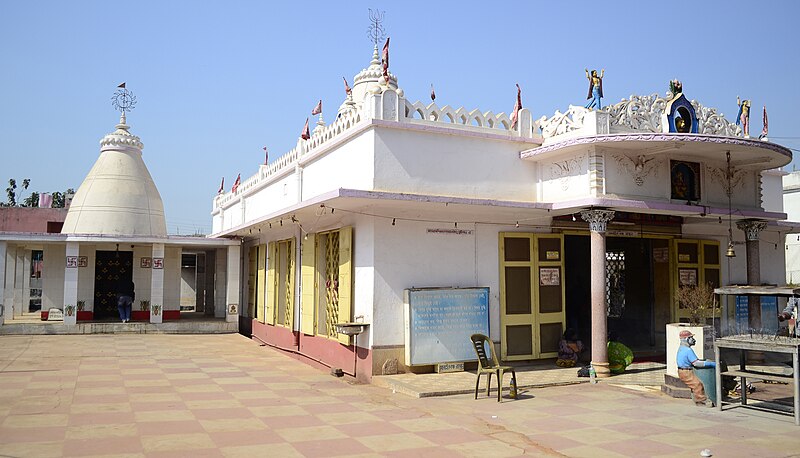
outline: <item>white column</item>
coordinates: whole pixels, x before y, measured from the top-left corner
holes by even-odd
[[[4,301],[6,282],[6,262],[7,246],[7,242],[3,241],[0,241],[0,325],[4,325],[5,313]]]
[[[15,256],[15,262],[13,299],[11,319],[15,316],[19,316],[27,309],[27,305],[24,302],[24,286],[25,282],[24,257],[25,249],[21,246],[17,246]]]
[[[158,243],[154,243],[152,247],[152,264],[151,291],[150,314],[150,323],[162,323],[163,319],[164,301],[164,261],[165,253],[164,244]]]
[[[64,301],[62,309],[64,313],[64,325],[75,325],[77,321],[78,280],[78,275],[79,271],[78,267],[79,243],[75,242],[67,242],[66,249],[64,283]]]
[[[13,319],[14,313],[13,309],[14,301],[15,277],[15,246],[6,246],[6,251],[4,256],[0,260],[3,264],[5,284],[3,296],[0,298],[0,302],[4,303],[4,319]]]
[[[226,322],[237,322],[239,313],[240,275],[240,245],[229,246],[227,252],[227,267],[226,302],[226,312],[225,314]]]

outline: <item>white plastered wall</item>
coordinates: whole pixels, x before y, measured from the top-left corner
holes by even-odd
[[[78,300],[85,301],[85,311],[94,310],[94,289],[96,262],[96,245],[85,245],[81,244],[79,248],[79,255],[87,257],[87,267],[79,267],[78,272]],[[61,273],[63,277],[63,269]]]
[[[59,245],[45,245],[43,248],[43,268],[42,281],[43,285],[42,300],[42,310],[47,310],[50,308],[57,308],[62,309],[64,300],[64,280],[66,249],[65,245],[57,244]]]
[[[180,273],[181,247],[165,246],[164,273],[164,310],[180,310]]]
[[[520,160],[519,153],[526,145],[471,136],[461,136],[430,132],[409,132],[401,129],[379,128],[375,140],[375,190],[386,191],[519,201],[536,201],[535,185],[535,164]]]

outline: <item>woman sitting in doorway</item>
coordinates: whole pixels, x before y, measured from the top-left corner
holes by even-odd
[[[559,343],[558,358],[555,363],[559,366],[567,368],[575,366],[583,349],[583,344],[578,338],[577,334],[574,329],[568,328],[564,333],[562,338]]]

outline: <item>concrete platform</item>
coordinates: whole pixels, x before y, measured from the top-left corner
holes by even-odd
[[[210,318],[198,313],[187,313],[181,315],[181,319],[157,324],[146,322],[134,322],[122,323],[118,321],[109,321],[80,322],[75,325],[66,325],[61,321],[41,321],[38,314],[27,314],[5,322],[0,328],[0,335],[64,335],[87,334],[213,334],[234,333],[238,332],[238,322],[227,322],[221,318]]]
[[[471,394],[475,392],[476,375],[474,371],[463,371],[465,372],[418,374],[410,373],[373,377],[373,384],[387,388],[396,393],[400,393],[419,398],[463,394]],[[519,390],[555,386],[589,383],[589,378],[577,377],[578,367],[570,368],[561,368],[550,362],[515,366]],[[604,379],[598,379],[600,384],[619,385],[634,385],[647,390],[659,391],[664,379],[666,364],[654,362],[635,362],[622,374]],[[486,377],[482,376],[478,396],[486,396]],[[503,382],[504,392],[509,390],[510,375],[505,375]],[[493,376],[492,392],[496,393],[497,381]]]

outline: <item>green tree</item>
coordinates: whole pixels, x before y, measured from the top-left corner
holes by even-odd
[[[3,204],[0,204],[0,206],[8,207],[12,207],[17,206],[17,182],[13,177],[8,180],[9,185],[6,189],[7,197],[7,202]],[[26,178],[22,182],[22,191],[26,190],[30,183],[30,179]]]
[[[21,205],[23,207],[38,207],[39,201],[39,192],[35,191],[33,191],[30,196],[24,199]]]
[[[68,188],[66,192],[62,193],[57,191],[52,193],[53,197],[53,201],[52,208],[64,208],[66,204],[66,197],[69,195],[74,195],[76,191],[72,188]]]

